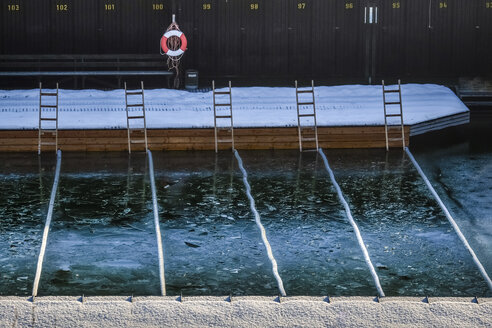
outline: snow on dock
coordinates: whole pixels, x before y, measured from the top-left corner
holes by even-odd
[[[353,85],[325,86],[315,87],[318,126],[379,126],[384,124],[381,86]],[[126,122],[124,90],[103,91],[99,90],[70,90],[60,89],[59,129],[126,129]],[[233,92],[234,127],[297,127],[295,89],[284,87],[235,87]],[[212,128],[213,124],[212,92],[192,93],[181,90],[155,89],[145,91],[145,97],[147,113],[147,127],[151,129],[184,128]],[[469,110],[451,90],[443,86],[431,84],[402,84],[402,94],[405,124],[419,126],[419,134],[433,129],[434,122],[438,128],[467,123]],[[29,90],[0,90],[0,130],[29,130],[38,128],[39,88]],[[440,118],[453,118],[450,124],[439,123]]]
[[[0,297],[0,310],[1,326],[10,327],[93,327],[97,326],[112,327],[132,326],[137,327],[159,327],[163,326],[178,327],[325,327],[455,327],[489,327],[492,323],[492,300],[485,298],[481,299],[461,298],[387,297],[377,300],[373,297],[283,297],[280,302],[275,297],[232,297],[231,301],[225,297],[185,297],[181,303],[178,297],[84,297],[42,297],[33,302],[21,297]]]

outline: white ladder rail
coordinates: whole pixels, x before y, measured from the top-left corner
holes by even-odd
[[[401,90],[401,82],[398,78],[398,89],[386,89],[385,86],[386,86],[383,79],[382,82],[383,100],[384,114],[385,132],[386,150],[389,151],[389,141],[402,141],[402,145],[403,151],[406,147],[405,142],[405,136],[404,127],[403,112]],[[388,128],[388,117],[400,117],[401,138],[390,138]],[[398,93],[398,101],[392,101],[386,102],[386,93]],[[399,114],[392,113],[388,113],[387,105],[399,105]]]
[[[250,208],[255,218],[255,222],[260,230],[260,232],[263,244],[266,248],[267,254],[272,266],[272,271],[275,278],[277,282],[277,286],[279,290],[281,296],[287,296],[284,287],[283,282],[280,275],[278,271],[278,266],[271,247],[266,234],[266,231],[261,221],[261,218],[256,208],[255,201],[251,193],[251,187],[248,181],[248,176],[247,172],[244,167],[242,160],[237,150],[233,150],[235,156],[237,160],[239,168],[242,173],[243,177],[243,183],[245,187],[247,197],[250,203]]]
[[[315,151],[319,150],[317,125],[316,110],[314,91],[314,80],[311,80],[311,90],[299,90],[297,80],[295,80],[296,96],[297,117],[298,125],[298,131],[299,147],[300,151],[303,151],[303,142],[315,142]],[[299,102],[299,94],[303,94],[306,93],[312,93],[312,102]],[[313,126],[302,126],[301,117],[313,117]],[[314,130],[314,137],[307,138],[303,137],[302,130],[308,128]],[[312,113],[306,114],[301,113],[300,106],[308,106],[312,106],[313,110]]]
[[[347,202],[339,185],[336,180],[333,172],[329,165],[328,161],[321,147],[318,151],[322,158],[326,169],[329,175],[333,185],[337,192],[340,201],[344,207],[347,217],[356,235],[357,240],[363,254],[366,263],[369,269],[375,285],[380,297],[384,297],[385,295],[383,290],[381,286],[379,278],[370,258],[368,251],[361,234],[357,224],[353,218],[350,208]]]
[[[147,148],[147,152],[149,163],[149,174],[151,187],[153,206],[154,223],[155,227],[156,236],[158,251],[159,269],[160,287],[161,295],[166,297],[165,269],[164,266],[163,245],[162,242],[162,237],[160,227],[160,223],[158,211],[158,207],[156,191],[154,172],[153,160],[151,151]]]
[[[215,82],[213,79],[212,83],[213,95],[214,119],[214,128],[215,148],[215,152],[218,153],[218,143],[231,143],[232,152],[235,148],[234,141],[234,129],[232,107],[232,92],[231,81],[229,81],[229,91],[216,91],[215,86]],[[230,118],[230,127],[223,128],[217,126],[217,119],[227,119]],[[229,103],[216,103],[216,95],[229,95]],[[219,132],[221,130],[226,130],[230,131],[231,135],[231,139],[220,139]],[[229,107],[230,111],[227,115],[217,115],[217,107]]]
[[[54,181],[51,193],[48,211],[43,232],[42,241],[37,263],[35,276],[33,286],[32,295],[33,301],[37,294],[42,271],[42,267],[47,244],[48,236],[49,231],[52,219],[54,204],[58,187],[59,180],[60,174],[62,153],[61,150],[57,150],[57,161],[55,173]]]
[[[144,85],[142,80],[140,83],[141,91],[128,91],[126,82],[124,82],[125,92],[125,100],[127,120],[127,126],[128,148],[128,152],[131,153],[131,144],[144,143],[146,152],[148,148],[148,143],[146,121],[146,115],[144,95]],[[141,95],[141,103],[133,104],[129,104],[128,96]],[[131,127],[130,120],[143,120],[143,128],[135,128]],[[132,132],[137,131],[143,131],[143,139],[136,139],[132,140]],[[129,108],[141,108],[142,114],[130,116],[131,109]]]
[[[474,262],[490,290],[492,291],[492,281],[485,269],[472,248],[469,244],[466,238],[461,231],[458,225],[448,210],[435,190],[409,149],[405,146],[405,151],[408,156],[421,177],[424,181],[429,190],[434,197],[438,204],[441,208],[446,217],[460,239],[472,257]]]
[[[55,146],[55,153],[58,149],[58,120],[59,90],[59,86],[56,82],[56,93],[48,92],[43,92],[42,88],[42,84],[40,81],[39,86],[39,106],[38,129],[38,155],[41,154],[42,147],[43,145],[50,146]],[[55,109],[55,117],[47,117],[43,116],[43,109]],[[50,104],[50,105],[43,104],[43,97],[55,97],[55,105]],[[49,133],[52,134],[52,138],[54,137],[55,141],[47,142],[42,142],[42,136]],[[44,128],[42,123],[43,121],[50,122],[55,122],[55,129],[51,128]]]

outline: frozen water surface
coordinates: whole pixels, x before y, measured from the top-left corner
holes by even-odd
[[[492,118],[490,110],[481,109],[473,113],[470,126],[451,133],[435,133],[432,138],[437,141],[435,143],[419,145],[414,154],[429,179],[450,211],[465,236],[488,273],[492,277],[492,130],[490,129]]]
[[[253,194],[279,267],[279,273],[283,280],[287,295],[377,295],[376,290],[351,226],[345,217],[345,213],[321,161],[315,153],[304,153],[300,156],[298,151],[283,151],[281,152],[241,152],[245,167],[248,172]]]
[[[210,152],[187,153],[177,152],[163,153],[154,153],[154,162],[156,169],[156,182],[161,210],[161,227],[163,236],[167,292],[171,295],[207,295],[276,295],[278,292],[268,259],[257,228],[249,209],[249,204],[243,191],[241,176],[231,152],[222,152],[217,156]]]
[[[39,290],[39,295],[157,295],[159,291],[157,248],[145,154],[103,153],[67,153],[63,156],[60,182]],[[212,152],[153,152],[165,262],[166,287],[168,295],[277,295],[278,291],[268,258],[245,194],[242,177],[232,153],[225,151],[216,155]],[[331,150],[325,152],[350,206],[387,295],[481,296],[490,294],[473,261],[410,162],[399,149],[393,149],[388,156],[384,150]],[[252,188],[252,193],[273,250],[288,295],[376,295],[376,290],[356,239],[319,156],[295,151],[240,151]],[[0,154],[0,295],[30,295],[53,178],[55,154],[46,152],[39,160],[36,154]],[[468,138],[466,142],[416,148],[414,153],[490,274],[492,269],[491,193],[492,187],[491,149],[484,140],[492,140],[488,134],[477,143]]]
[[[326,156],[330,159],[338,181],[351,207],[355,219],[359,225],[370,255],[376,267],[385,293],[390,296],[403,295],[460,296],[489,295],[489,290],[467,251],[409,160],[401,150],[394,149],[387,155],[384,150],[328,151]]]
[[[42,161],[38,161],[38,156],[34,154],[10,154],[2,153],[0,157],[0,295],[31,295],[37,258],[48,205],[53,175],[53,166],[55,162],[51,156],[43,156]]]
[[[62,170],[57,199],[50,232],[39,290],[39,295],[158,295],[160,291],[159,285],[156,241],[152,213],[150,187],[147,179],[145,154],[133,154],[130,160],[123,154],[102,155],[98,154],[78,155],[65,153],[62,162]],[[114,165],[114,159],[119,162],[119,168]]]

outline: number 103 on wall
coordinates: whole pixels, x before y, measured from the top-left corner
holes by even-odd
[[[7,7],[8,11],[20,11],[20,5],[18,4],[8,4]]]

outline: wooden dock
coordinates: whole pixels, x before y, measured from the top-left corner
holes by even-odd
[[[410,136],[414,136],[422,134],[433,131],[440,130],[451,127],[461,125],[468,124],[470,121],[470,112],[468,111],[466,112],[460,113],[439,118],[415,124],[410,126]]]
[[[128,151],[127,129],[114,129],[112,130],[59,130],[58,145],[62,151]],[[345,126],[343,127],[318,127],[319,146],[323,148],[385,148],[385,137],[384,126]],[[148,144],[150,150],[214,150],[214,128],[201,128],[199,129],[148,129]],[[299,147],[297,127],[283,127],[281,128],[235,128],[235,149],[298,149]],[[38,130],[0,130],[0,152],[24,152],[37,151],[38,141]],[[405,143],[409,145],[410,126],[405,126],[405,133],[406,138]],[[401,142],[393,142],[390,146],[401,147]],[[225,149],[231,145],[220,145]]]

